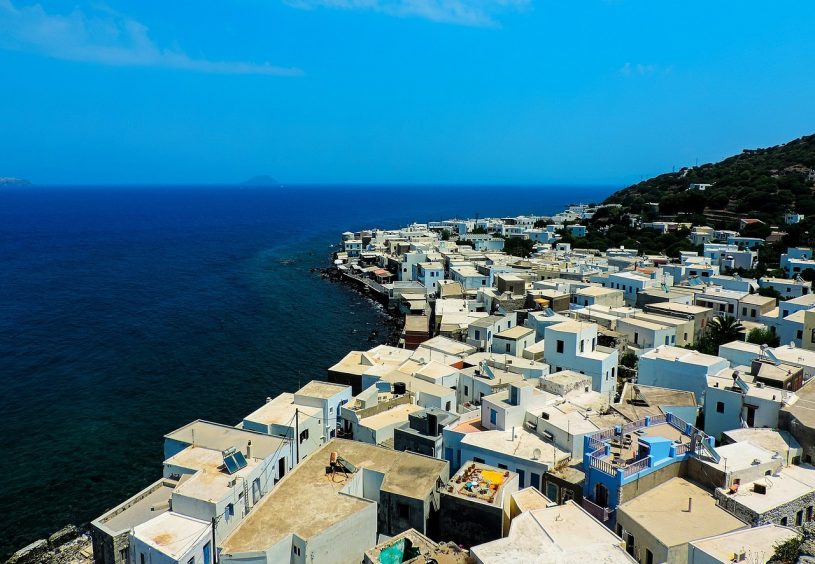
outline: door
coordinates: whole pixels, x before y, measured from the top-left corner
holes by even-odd
[[[203,548],[203,560],[204,564],[212,564],[211,543],[207,542]]]
[[[283,457],[279,459],[278,464],[278,480],[283,478],[286,472],[286,461],[285,457]]]
[[[595,488],[595,502],[598,506],[603,507],[608,507],[608,489],[602,484],[598,483]]]
[[[746,408],[746,421],[749,427],[754,427],[755,421],[755,414],[756,408],[748,405]]]

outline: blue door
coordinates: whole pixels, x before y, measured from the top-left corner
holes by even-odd
[[[212,564],[211,544],[212,543],[208,542],[204,545],[203,550],[203,556],[204,564]]]

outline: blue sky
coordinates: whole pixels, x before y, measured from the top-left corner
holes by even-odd
[[[209,0],[154,2],[0,0],[0,175],[27,177],[38,183],[223,183],[268,173],[285,182],[523,183],[626,184],[682,165],[714,161],[745,148],[772,145],[815,132],[815,32],[815,2],[740,2],[624,0]]]

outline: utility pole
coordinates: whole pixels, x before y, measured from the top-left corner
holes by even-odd
[[[218,560],[217,544],[216,539],[216,519],[214,516],[212,519],[212,554],[213,564],[217,564]]]
[[[295,415],[295,437],[294,437],[296,449],[296,457],[295,464],[299,464],[299,408],[296,408]]]

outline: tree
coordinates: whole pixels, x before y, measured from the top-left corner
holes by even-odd
[[[534,241],[517,237],[510,237],[505,239],[504,248],[504,252],[510,255],[526,258],[529,257],[533,250],[534,245]]]
[[[781,297],[780,293],[773,287],[767,286],[768,287],[759,288],[757,292],[759,296],[772,297],[776,299],[776,301]]]
[[[731,316],[714,318],[707,326],[704,335],[699,339],[698,350],[701,352],[714,355],[718,353],[719,346],[739,339],[744,328],[740,321]]]
[[[799,558],[802,541],[803,540],[801,536],[796,535],[786,541],[780,542],[773,546],[774,552],[772,561],[781,564],[794,564]]]
[[[481,226],[477,226],[479,227],[476,227],[469,232],[472,234],[487,234],[487,232],[485,228]]]
[[[621,365],[632,369],[636,368],[639,360],[636,354],[632,351],[628,351],[620,357],[619,362]]]
[[[445,241],[449,241],[451,236],[451,232],[447,229],[443,229],[441,233],[441,240]]]
[[[803,280],[813,282],[811,281],[815,281],[815,270],[814,270],[810,268],[807,268],[801,272],[800,275]]]
[[[767,328],[760,328],[758,327],[753,329],[748,333],[747,342],[760,345],[765,344],[774,347],[778,346],[780,343],[780,337],[773,334],[771,330]]]

